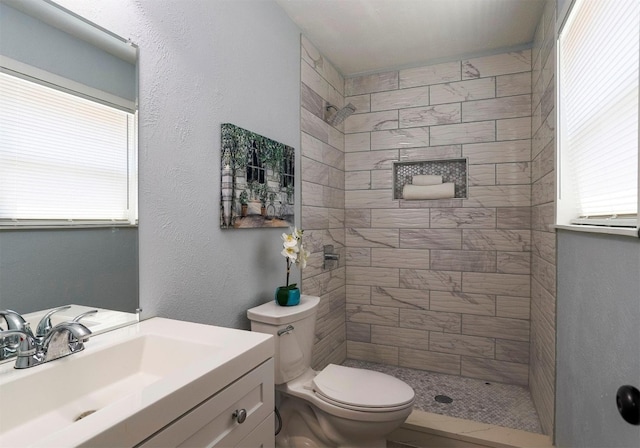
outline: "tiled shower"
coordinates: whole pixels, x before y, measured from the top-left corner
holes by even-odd
[[[302,37],[301,58],[302,225],[313,253],[308,267],[303,273],[304,292],[321,296],[314,360],[315,368],[347,358],[529,386],[545,433],[553,431],[553,400],[555,309],[555,235],[552,230],[554,190],[553,129],[553,36],[555,2],[549,1],[537,32],[533,48],[425,66],[343,78],[306,38]],[[393,199],[393,161],[405,162],[467,158],[467,199],[413,200]],[[327,103],[339,108],[350,102],[358,111],[335,129],[323,120]],[[323,269],[323,245],[335,245],[340,261]]]

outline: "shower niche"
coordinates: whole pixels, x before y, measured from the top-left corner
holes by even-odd
[[[393,161],[393,199],[410,199],[403,197],[409,193],[408,188],[414,187],[414,179],[428,179],[428,182],[421,182],[421,185],[413,189],[411,199],[435,200],[442,199],[466,199],[468,195],[468,158],[458,158],[454,159],[447,159],[412,161]],[[413,197],[413,191],[421,189],[427,197]],[[449,187],[450,194],[444,193],[445,187]],[[429,197],[430,190],[437,196]]]

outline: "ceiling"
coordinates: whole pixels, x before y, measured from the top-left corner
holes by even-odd
[[[343,75],[347,76],[389,69],[422,65],[522,47],[532,42],[535,30],[546,0],[275,0],[301,29],[303,33],[334,65]]]

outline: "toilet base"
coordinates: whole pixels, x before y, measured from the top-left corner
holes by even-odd
[[[324,436],[313,411],[309,405],[295,398],[284,397],[279,407],[279,410],[282,422],[282,427],[276,438],[276,448],[311,448],[334,447],[338,446]]]
[[[280,432],[276,437],[276,448],[323,448],[327,447],[354,448],[386,448],[386,438],[369,438],[366,429],[368,425],[364,423],[363,433],[355,436],[348,440],[341,434],[338,434],[330,421],[333,417],[329,417],[323,412],[314,408],[304,401],[298,398],[285,396],[279,408],[282,420],[282,427]],[[363,422],[357,422],[356,425],[363,426]]]

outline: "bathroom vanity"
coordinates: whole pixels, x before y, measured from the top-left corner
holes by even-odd
[[[274,437],[274,429],[273,410],[274,406],[273,369],[273,360],[269,360],[247,373],[224,389],[215,394],[168,426],[138,446],[144,447],[213,446],[220,444],[221,446],[256,447],[272,446],[273,442],[269,443]]]
[[[11,361],[0,366],[0,446],[67,447],[87,446],[96,447],[128,446],[133,447],[219,446],[274,447],[274,399],[273,338],[265,334],[159,318],[154,318],[92,337],[82,352],[28,369],[14,370]]]

